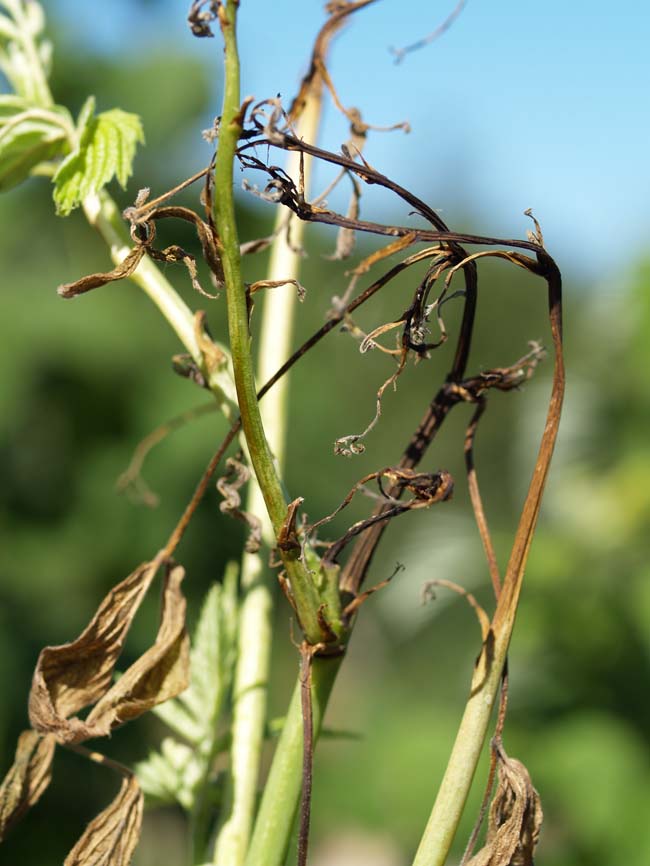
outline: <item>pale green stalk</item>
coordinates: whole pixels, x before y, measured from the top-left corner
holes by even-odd
[[[428,822],[413,862],[413,866],[442,866],[446,861],[460,821],[472,783],[479,758],[483,748],[490,720],[496,700],[510,637],[510,633],[495,642],[493,658],[488,662],[485,648],[477,665],[472,680],[470,694],[448,763]]]
[[[514,625],[526,564],[533,538],[544,488],[557,436],[565,385],[565,375],[562,346],[561,301],[561,276],[555,264],[547,256],[537,258],[545,268],[544,277],[548,284],[550,321],[555,353],[553,386],[544,430],[533,475],[522,511],[513,547],[497,602],[495,613],[473,676],[470,695],[441,786],[412,866],[443,866],[448,856],[472,782],[496,698]]]
[[[299,681],[296,686],[264,790],[245,866],[284,866],[302,785],[303,725],[301,702],[301,685]],[[312,663],[312,685],[313,737],[315,741],[320,731],[326,706],[338,672],[343,656],[331,658],[315,656]],[[216,866],[228,866],[228,864],[219,862]]]
[[[235,675],[229,799],[226,809],[227,817],[220,831],[215,845],[214,862],[238,866],[244,863],[249,843],[256,803],[260,761],[265,729],[268,675],[270,667],[272,594],[269,574],[265,570],[261,554],[244,554],[242,561],[241,584],[244,595],[240,613],[237,666]],[[296,294],[294,285],[267,290],[264,300],[258,361],[258,382],[266,382],[286,359],[291,351]],[[301,247],[305,224],[291,216],[287,209],[279,208],[276,221],[276,236],[272,246],[267,278],[272,281],[298,278],[301,258],[295,250]],[[286,439],[288,376],[283,376],[262,402],[260,408],[267,437],[279,470],[283,470]],[[308,142],[315,142],[320,118],[322,84],[313,87],[298,126],[298,134]],[[265,511],[263,498],[258,484],[252,480],[245,510],[263,518],[263,536],[267,545],[273,545],[273,531]],[[296,180],[299,172],[299,154],[293,152],[288,159],[287,172]],[[308,187],[312,159],[306,158],[304,166],[306,192]],[[293,249],[287,241],[287,232],[282,228],[289,217]]]

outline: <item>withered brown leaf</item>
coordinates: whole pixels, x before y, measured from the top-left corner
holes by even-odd
[[[61,297],[68,299],[105,285],[110,282],[123,279],[132,275],[146,252],[146,248],[140,244],[131,249],[122,261],[111,271],[94,273],[67,284],[60,285],[56,290]]]
[[[143,794],[134,776],[124,779],[118,794],[108,807],[93,819],[66,858],[63,866],[127,866],[139,839],[143,809]]]
[[[35,804],[50,783],[52,762],[56,743],[52,735],[42,736],[31,729],[21,733],[18,739],[14,762],[5,777],[0,788],[0,841],[2,841],[10,827],[31,807]]]
[[[161,621],[155,642],[120,678],[91,711],[86,721],[91,736],[103,736],[119,725],[137,717],[154,706],[176,696],[189,685],[189,639],[185,627],[186,602],[181,590],[181,583],[185,575],[184,569],[177,565],[167,570],[163,592]]]
[[[533,786],[527,769],[520,761],[508,757],[502,747],[498,745],[498,785],[490,808],[486,845],[467,862],[466,866],[533,866],[533,854],[539,838],[543,817],[543,813],[539,794]]]
[[[90,623],[76,640],[63,645],[46,647],[40,653],[34,674],[29,700],[29,716],[33,728],[42,733],[53,733],[58,741],[63,743],[80,742],[92,735],[83,721],[72,716],[84,707],[94,703],[107,691],[113,677],[114,669],[133,619],[142,600],[158,569],[159,559],[141,565],[130,575],[107,594]]]

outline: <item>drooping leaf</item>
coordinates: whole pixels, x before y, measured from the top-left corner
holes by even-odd
[[[55,185],[54,198],[58,215],[66,216],[81,203],[88,195],[96,193],[115,177],[124,189],[131,172],[137,144],[145,141],[139,116],[116,108],[94,116],[94,101],[91,97],[85,104],[80,114],[77,126],[79,145],[61,164],[53,179]]]
[[[20,183],[27,178],[35,167],[43,162],[64,154],[69,150],[68,131],[73,128],[72,119],[66,109],[58,106],[47,110],[35,107],[19,96],[3,94],[0,98],[0,191],[6,190]]]
[[[140,785],[149,802],[155,805],[169,805],[179,800],[183,786],[175,767],[162,754],[162,744],[161,752],[151,751],[146,760],[139,762],[135,765],[134,770]]]
[[[119,793],[109,806],[93,819],[66,858],[63,866],[128,866],[140,836],[143,808],[143,795],[135,777],[131,776],[123,780]]]
[[[88,275],[70,283],[60,285],[56,288],[59,296],[69,299],[105,285],[110,282],[120,280],[131,275],[136,269],[146,252],[144,246],[135,246],[111,272],[99,272]]]
[[[539,795],[533,786],[527,769],[521,762],[508,756],[500,745],[497,752],[498,764],[498,785],[490,809],[486,842],[484,847],[468,861],[467,866],[533,866],[533,855],[539,838],[543,816]]]
[[[185,619],[186,603],[180,587],[185,573],[180,565],[167,570],[163,592],[161,620],[155,642],[120,678],[91,711],[85,724],[93,736],[107,735],[114,728],[137,717],[156,705],[176,696],[187,687],[189,680],[189,639],[185,629]]]
[[[19,737],[13,765],[8,772],[0,787],[0,843],[4,838],[7,831],[32,806],[36,803],[51,781],[51,769],[55,746],[55,739],[50,735],[42,736],[33,730],[23,731]]]
[[[34,729],[43,733],[53,733],[59,742],[79,742],[91,735],[86,724],[73,715],[84,707],[96,702],[109,689],[117,660],[122,650],[129,628],[141,602],[158,569],[158,561],[143,564],[107,594],[88,626],[75,641],[58,646],[46,647],[40,652],[34,675],[29,700],[30,721]]]

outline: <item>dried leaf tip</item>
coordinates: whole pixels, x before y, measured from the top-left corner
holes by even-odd
[[[208,38],[215,37],[210,25],[218,18],[219,7],[221,6],[220,0],[194,0],[191,5],[187,20],[193,35],[199,38]],[[202,11],[203,6],[209,7],[206,10]]]
[[[43,736],[32,730],[27,730],[19,736],[13,765],[9,770],[0,787],[0,842],[4,840],[7,832],[39,799],[51,781],[52,763],[56,743],[52,736]]]
[[[134,775],[123,780],[119,793],[109,806],[93,819],[66,858],[63,866],[128,866],[135,848],[139,840],[143,810],[143,795]]]
[[[543,813],[539,794],[533,786],[527,769],[520,761],[509,757],[498,740],[495,744],[498,764],[498,784],[489,814],[486,844],[476,855],[466,862],[465,866],[533,866],[533,855],[539,839],[543,817]]]

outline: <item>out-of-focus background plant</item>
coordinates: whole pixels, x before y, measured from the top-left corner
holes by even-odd
[[[650,394],[650,266],[636,235],[628,246],[609,225],[620,218],[604,199],[601,229],[589,242],[618,248],[601,254],[595,271],[587,253],[565,260],[568,388],[560,441],[533,549],[513,644],[508,739],[513,754],[522,751],[547,812],[538,861],[551,866],[645,866],[650,859]],[[54,221],[48,182],[35,180],[0,197],[0,401],[0,624],[0,753],[8,766],[18,732],[25,727],[25,701],[35,658],[42,645],[63,642],[81,630],[102,593],[160,545],[161,527],[172,527],[213,447],[227,429],[217,413],[205,415],[158,446],[146,464],[145,477],[159,498],[157,515],[114,491],[138,441],[173,413],[197,405],[197,391],[165,363],[178,349],[175,337],[131,284],[117,282],[95,293],[91,302],[62,303],[55,286],[107,266],[106,248],[80,217]],[[423,606],[421,585],[436,576],[484,586],[485,566],[464,492],[452,512],[423,513],[391,528],[373,565],[377,580],[389,575],[398,561],[407,566],[402,576],[365,606],[329,710],[328,725],[352,736],[321,743],[316,756],[313,826],[313,863],[399,866],[411,860],[459,722],[476,646],[469,636],[464,602],[443,595]],[[78,109],[89,92],[103,109],[116,105],[141,113],[148,146],[146,177],[137,160],[130,190],[155,183],[163,190],[208,161],[210,150],[199,138],[219,103],[212,44],[178,41],[183,16],[167,3],[121,2],[112,13],[125,35],[104,20],[107,11],[89,17],[62,0],[47,5],[57,47],[52,84],[58,102]],[[337,355],[312,353],[292,376],[287,484],[309,465],[314,484],[306,491],[312,513],[329,513],[353,481],[404,444],[422,411],[418,388],[427,388],[431,373],[425,364],[388,399],[391,420],[374,430],[370,458],[362,455],[355,466],[331,453],[334,438],[364,428],[387,370],[377,355],[358,356],[356,343],[336,335]],[[511,424],[486,417],[477,445],[482,484],[499,552],[505,556],[531,466],[549,388],[543,370],[519,395],[494,395]],[[87,822],[105,805],[111,780],[71,754],[60,754],[55,782],[0,852],[0,862],[59,864]],[[541,293],[526,294],[497,262],[485,269],[474,363],[486,368],[520,356],[544,319]],[[208,497],[182,545],[192,623],[207,588],[228,557],[237,557],[244,536]],[[300,334],[320,325],[344,265],[321,264],[335,239],[317,228],[308,237],[303,277],[309,295],[298,316]],[[187,845],[180,816],[170,808],[147,814],[137,865],[178,863]],[[297,662],[281,604],[275,634],[271,715],[284,713]],[[163,727],[148,716],[115,734],[104,750],[128,762],[141,760]],[[454,38],[412,56],[444,87],[446,57],[460,64],[468,38],[457,29]],[[470,181],[486,157],[473,135],[470,110],[462,108],[468,122],[450,121]],[[428,189],[436,206],[459,208],[445,174],[460,170],[449,151],[442,148]],[[467,417],[457,417],[437,444],[435,463],[463,476],[456,443]],[[152,600],[141,613],[129,647],[134,656],[146,647],[158,613]],[[274,213],[242,197],[250,238],[269,232]],[[544,107],[544,121],[560,140],[583,121]],[[410,145],[393,141],[369,161],[400,179],[400,165],[379,164]],[[539,118],[511,107],[513,127],[534,137]],[[379,30],[372,62],[400,75],[380,50],[397,36]],[[518,211],[533,204],[549,235],[559,230],[526,191]],[[210,306],[212,331],[226,328],[224,300]],[[384,115],[377,122],[401,120],[404,106],[383,98]],[[604,191],[610,190],[612,165],[626,157],[622,146],[602,168]],[[272,53],[283,38],[269,21],[264,43]],[[438,117],[435,85],[418,97]],[[248,265],[247,280],[264,276],[264,256]],[[341,382],[334,408],[321,399],[333,381]],[[242,18],[259,31],[250,20],[262,4],[242,3]],[[352,389],[344,387],[351,359],[360,371]],[[470,230],[479,216],[468,208],[461,221]],[[289,55],[301,64],[305,54],[292,40]],[[569,225],[562,228],[567,250],[576,245]],[[585,28],[582,35],[596,46],[602,35]],[[535,35],[516,35],[534,52]],[[488,65],[491,53],[485,46],[473,46]],[[503,331],[522,335],[504,347]],[[447,369],[444,348],[435,369]],[[193,250],[190,231],[179,243]],[[649,184],[639,161],[639,185]],[[586,85],[583,99],[597,98]],[[435,139],[447,135],[441,121]]]

